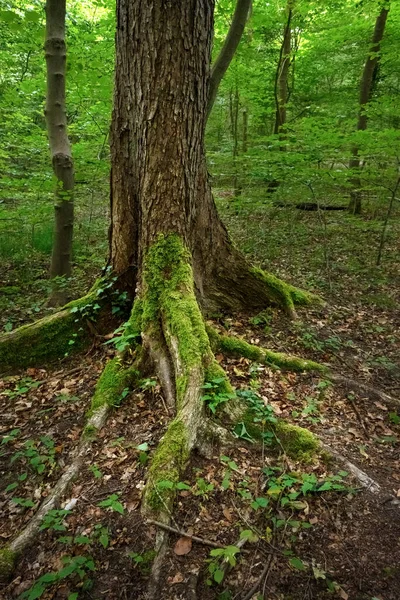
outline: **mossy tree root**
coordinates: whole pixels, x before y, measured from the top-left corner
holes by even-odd
[[[25,527],[8,545],[0,550],[0,581],[6,581],[12,575],[19,555],[32,543],[39,532],[43,519],[48,512],[55,508],[71,483],[77,476],[86,458],[91,445],[98,433],[102,429],[113,406],[117,406],[121,400],[121,395],[125,388],[132,385],[137,379],[138,373],[136,365],[127,366],[122,363],[121,359],[117,357],[108,362],[97,384],[92,400],[86,425],[82,433],[81,437],[70,464],[56,484],[50,494],[43,502]]]
[[[250,344],[244,340],[234,336],[222,335],[213,327],[208,326],[207,330],[214,352],[219,351],[235,357],[243,357],[256,362],[263,364],[277,367],[284,370],[299,372],[309,371],[324,374],[328,374],[330,371],[328,366],[317,362],[286,354],[265,349],[255,345]]]
[[[39,365],[51,359],[64,357],[68,351],[82,349],[89,340],[87,323],[88,319],[93,317],[93,306],[100,307],[102,302],[103,285],[104,281],[100,278],[86,295],[65,305],[61,310],[44,317],[31,324],[22,326],[10,332],[0,335],[0,373],[5,373],[15,368]]]
[[[308,360],[295,356],[269,350],[249,343],[242,339],[235,336],[221,335],[213,326],[207,326],[207,332],[214,352],[220,352],[237,357],[243,357],[255,362],[276,367],[283,370],[298,372],[313,372],[320,375],[334,383],[359,394],[362,396],[381,401],[391,406],[397,407],[400,406],[400,400],[392,396],[381,390],[369,385],[364,382],[349,378],[333,371],[330,365]]]

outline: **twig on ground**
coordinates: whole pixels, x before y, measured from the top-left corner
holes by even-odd
[[[187,532],[183,530],[178,529],[157,521],[151,520],[150,519],[146,521],[149,525],[150,524],[154,525],[168,532],[173,533],[179,535],[183,537],[189,538],[198,543],[215,548],[225,548],[222,544],[207,539],[192,535]]]
[[[251,600],[252,596],[257,593],[263,584],[265,590],[266,583],[275,558],[274,554],[270,554],[267,559],[267,562],[258,580],[249,591],[245,596],[243,596],[242,600]]]

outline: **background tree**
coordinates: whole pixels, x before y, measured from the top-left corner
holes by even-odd
[[[360,84],[359,105],[359,113],[357,127],[358,132],[367,130],[368,116],[368,104],[373,93],[378,74],[380,59],[380,45],[383,38],[390,4],[383,6],[376,20],[372,41],[368,56],[366,60]],[[361,180],[359,175],[355,175],[352,179],[352,185],[356,188],[351,191],[351,197],[349,206],[349,210],[354,214],[361,214]],[[352,157],[349,166],[356,174],[360,167],[359,149],[355,145],[352,149]]]
[[[57,181],[55,211],[55,231],[50,272],[50,277],[70,277],[72,268],[72,246],[74,211],[73,195],[74,187],[74,174],[72,154],[67,132],[67,119],[65,99],[66,54],[65,33],[65,24],[66,4],[65,0],[46,0],[46,31],[45,52],[47,68],[47,84],[46,107],[45,113],[54,173]],[[56,294],[58,304],[66,303],[65,293],[58,290]]]

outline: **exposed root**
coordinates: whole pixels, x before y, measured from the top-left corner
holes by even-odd
[[[287,370],[299,372],[309,371],[329,374],[329,367],[320,363],[294,356],[261,348],[255,345],[250,344],[243,340],[237,337],[224,335],[219,334],[214,327],[207,327],[207,331],[214,351],[221,351],[233,356],[247,358],[253,361]]]
[[[272,274],[266,272],[254,266],[250,271],[253,276],[265,285],[265,287],[269,294],[271,302],[283,307],[291,319],[296,319],[297,315],[296,316],[295,305],[304,306],[315,304],[324,304],[324,301],[318,296],[300,289],[289,284],[278,278]]]
[[[294,356],[261,348],[258,346],[250,344],[244,340],[235,336],[221,335],[213,326],[207,326],[207,330],[213,350],[220,351],[233,356],[247,358],[258,363],[274,366],[284,370],[288,370],[298,372],[303,372],[307,371],[312,372],[319,373],[334,383],[341,385],[347,389],[357,392],[367,397],[381,401],[389,405],[400,406],[400,400],[391,396],[383,391],[364,383],[338,374],[332,371],[330,365],[324,364]]]
[[[331,381],[340,385],[349,390],[354,391],[365,397],[380,401],[386,404],[394,406],[400,406],[400,399],[395,398],[376,388],[362,382],[339,375],[331,372],[328,377]]]
[[[11,369],[40,364],[47,360],[64,357],[66,353],[75,350],[82,349],[89,341],[87,322],[89,317],[94,316],[91,308],[95,305],[100,306],[100,297],[102,293],[102,280],[98,280],[88,294],[77,300],[72,301],[62,309],[35,322],[18,328],[10,332],[0,335],[0,372],[7,372]]]
[[[325,443],[323,443],[323,448],[338,461],[342,463],[345,467],[357,480],[363,488],[375,495],[382,495],[382,489],[379,483],[374,480],[345,457],[337,452]],[[382,502],[384,503],[388,502],[400,509],[400,500],[390,494],[386,494]]]
[[[91,445],[97,434],[103,427],[113,406],[118,405],[121,399],[121,393],[137,377],[137,371],[132,367],[124,367],[121,363],[119,358],[115,358],[107,364],[98,382],[92,401],[87,423],[82,433],[80,441],[69,466],[58,481],[47,498],[42,503],[39,508],[22,531],[4,548],[0,550],[0,580],[7,580],[13,572],[18,556],[32,543],[39,532],[43,519],[48,512],[55,508],[71,483],[77,476],[86,458]]]

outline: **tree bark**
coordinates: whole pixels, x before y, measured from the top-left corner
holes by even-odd
[[[219,85],[229,66],[239,44],[249,15],[251,8],[252,0],[237,0],[236,6],[231,25],[223,46],[212,68],[209,88],[209,92],[207,110],[207,118],[210,114],[216,98]]]
[[[359,112],[357,126],[357,131],[363,131],[367,129],[368,121],[367,106],[371,99],[375,87],[378,71],[380,59],[380,44],[383,38],[389,9],[389,8],[382,8],[376,20],[371,46],[366,60],[360,84],[359,99]],[[349,211],[354,214],[360,214],[362,209],[361,192],[361,182],[359,174],[360,164],[359,149],[357,145],[352,148],[352,157],[349,163],[349,168],[356,174],[351,179],[352,190],[350,196]]]
[[[119,277],[119,285],[128,289],[133,297],[141,291],[144,257],[159,235],[174,233],[180,237],[191,253],[196,296],[205,310],[248,308],[258,308],[280,299],[282,292],[269,289],[264,279],[258,276],[232,244],[225,228],[218,216],[208,179],[205,156],[204,139],[209,93],[211,47],[213,27],[213,0],[187,0],[178,5],[160,0],[150,0],[145,3],[134,0],[119,0],[117,8],[116,71],[113,119],[111,133],[111,200],[112,222],[110,233],[110,264]]]
[[[275,90],[274,88],[276,110],[275,115],[274,134],[280,134],[282,139],[284,139],[284,129],[286,122],[286,108],[288,97],[288,86],[291,52],[291,24],[293,13],[294,0],[288,0],[287,9],[287,21],[284,30],[283,37],[277,69],[275,81]],[[285,149],[283,146],[281,150]]]
[[[289,79],[291,55],[291,44],[292,38],[291,25],[295,0],[288,0],[286,8],[287,18],[283,33],[283,38],[280,50],[279,58],[276,71],[274,88],[275,106],[275,117],[273,133],[279,136],[279,139],[282,143],[285,139],[285,129],[287,113],[287,105],[289,94]],[[269,183],[268,188],[269,193],[276,191],[280,184],[279,180],[274,180]],[[286,145],[280,144],[280,151],[286,151]]]
[[[64,276],[69,277],[71,273],[71,264],[74,203],[73,205],[74,174],[73,161],[67,131],[67,123],[65,93],[66,58],[65,27],[66,0],[46,0],[46,29],[45,52],[47,71],[47,93],[45,114],[54,174],[57,180],[57,185],[55,195],[55,231],[50,271],[50,277]]]

